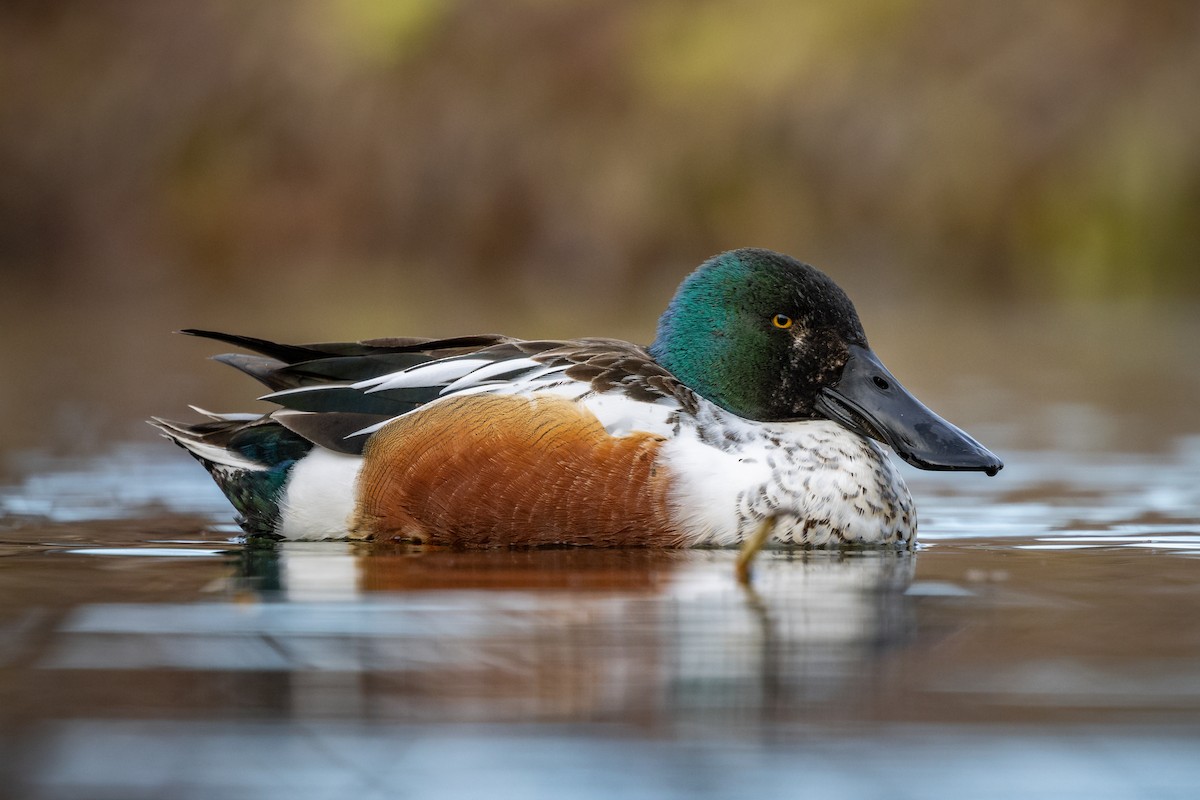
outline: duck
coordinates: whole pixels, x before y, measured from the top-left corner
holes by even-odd
[[[294,345],[208,330],[180,331],[250,351],[213,356],[267,386],[270,413],[215,413],[192,407],[204,420],[184,423],[156,417],[149,422],[201,462],[233,506],[248,535],[294,540],[363,539],[457,548],[576,546],[599,547],[913,547],[918,528],[913,498],[887,449],[915,468],[997,473],[1004,463],[979,442],[923,405],[892,375],[871,349],[855,308],[843,289],[817,268],[769,249],[744,248],[715,255],[686,276],[658,321],[656,335],[649,347],[614,339],[528,340],[493,334],[440,338],[392,338]]]

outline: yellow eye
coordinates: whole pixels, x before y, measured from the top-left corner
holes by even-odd
[[[783,329],[787,329],[791,327],[793,323],[793,319],[783,314],[776,314],[771,321],[776,328]]]

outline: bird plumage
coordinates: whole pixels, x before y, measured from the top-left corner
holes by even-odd
[[[201,423],[153,422],[205,465],[240,513],[246,530],[291,538],[383,538],[455,546],[595,545],[734,545],[769,523],[771,542],[793,545],[909,543],[917,529],[911,498],[893,464],[872,437],[888,442],[905,458],[928,468],[996,471],[1000,462],[975,441],[924,408],[873,358],[852,303],[830,278],[809,266],[770,251],[746,249],[715,256],[686,279],[660,321],[656,339],[649,348],[614,339],[522,340],[493,334],[439,339],[407,338],[295,345],[204,330],[184,331],[255,352],[216,356],[272,390],[261,398],[280,407],[264,416],[211,414]]]

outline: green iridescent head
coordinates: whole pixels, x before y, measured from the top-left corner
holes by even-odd
[[[650,351],[656,360],[700,395],[739,416],[761,421],[807,419],[823,416],[815,406],[819,391],[838,380],[848,359],[850,346],[867,347],[866,337],[852,303],[843,291],[822,272],[790,257],[766,250],[749,248],[726,252],[707,261],[685,279],[661,318]]]

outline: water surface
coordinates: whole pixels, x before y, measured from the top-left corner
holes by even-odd
[[[5,528],[0,546],[0,713],[4,742],[1,780],[13,796],[36,798],[389,797],[698,797],[1193,798],[1200,787],[1200,440],[1183,438],[1165,455],[1089,455],[1008,452],[1001,478],[905,471],[920,508],[922,544],[916,552],[771,552],[762,554],[750,589],[733,581],[734,553],[564,550],[461,552],[343,543],[247,544],[228,520],[231,512],[201,469],[172,449],[128,446],[86,463],[42,460],[0,493]]]

